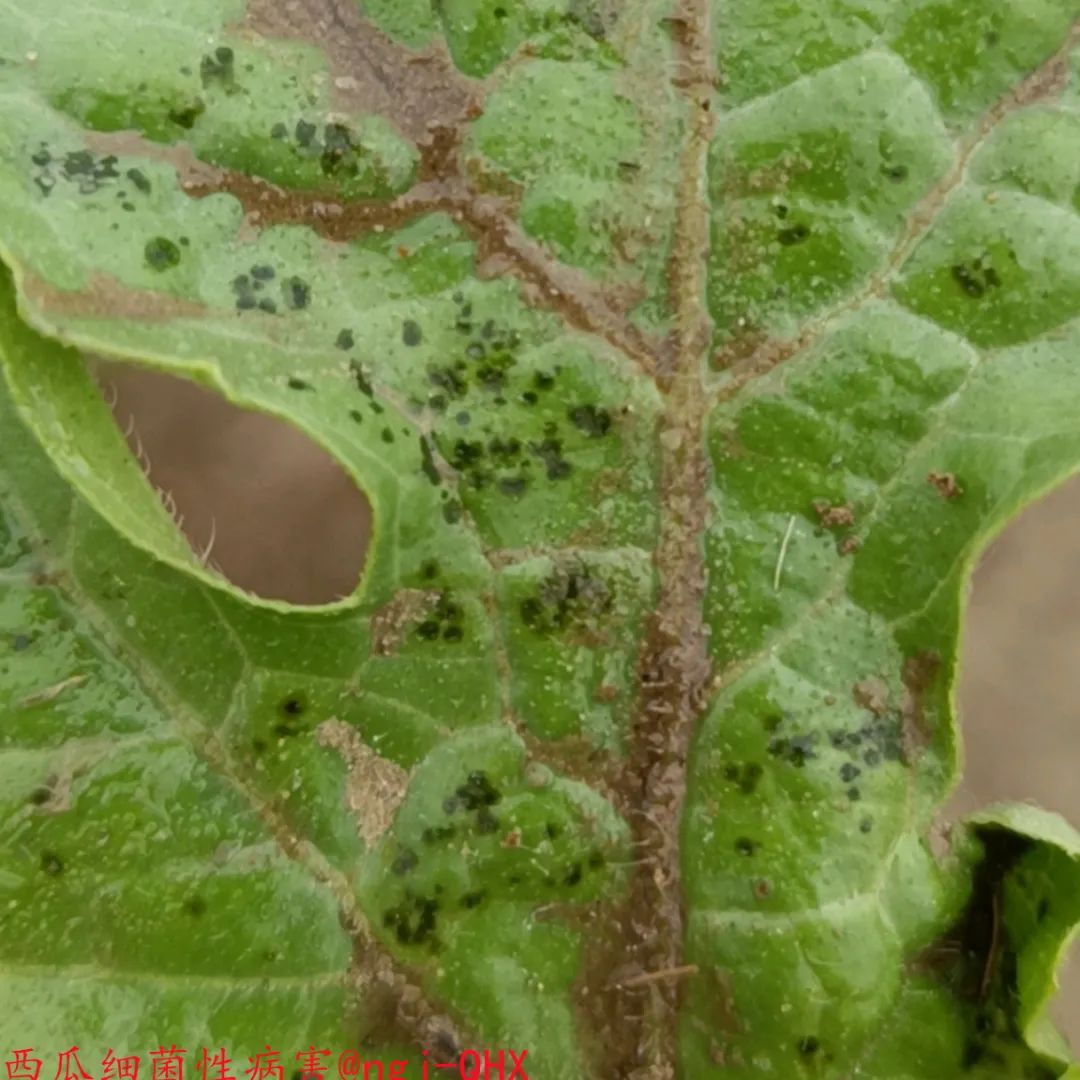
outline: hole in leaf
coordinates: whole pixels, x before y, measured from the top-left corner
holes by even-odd
[[[140,456],[150,480],[174,513],[191,547],[228,581],[260,597],[310,605],[329,603],[349,595],[356,588],[367,550],[372,520],[368,501],[339,463],[300,431],[274,417],[234,406],[216,394],[189,381],[153,371],[100,363],[94,371],[133,452]]]
[[[1071,481],[1032,507],[1008,527],[987,552],[978,568],[966,618],[961,693],[965,756],[965,780],[948,813],[954,819],[999,800],[1033,800],[1075,822],[1080,816],[1080,786],[1076,782],[1076,763],[1080,748],[1080,730],[1075,719],[1080,683],[1076,659],[1080,652],[1080,481]],[[1080,950],[1073,949],[1050,1013],[1074,1046],[1080,1046]]]

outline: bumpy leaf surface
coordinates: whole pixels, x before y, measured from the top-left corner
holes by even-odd
[[[964,584],[986,537],[1080,462],[1080,4],[1075,0],[395,0],[0,0],[0,432],[0,1050],[81,1048],[83,1064],[159,1046],[226,1047],[240,1060],[270,1044],[448,1058],[469,1045],[527,1049],[529,1077],[1044,1078],[1078,1074],[1044,1016],[1058,959],[1080,916],[1080,838],[1035,810],[1002,808],[947,836],[933,825],[958,770],[953,694]],[[371,503],[375,530],[355,594],[314,611],[241,594],[192,553],[124,444],[85,367],[88,355],[126,360],[182,375],[295,425],[342,462]]]

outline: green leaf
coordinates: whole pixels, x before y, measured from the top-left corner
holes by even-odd
[[[1080,919],[1080,836],[1032,808],[998,808],[949,833],[936,822],[959,771],[953,690],[965,585],[979,552],[1012,515],[1080,465],[1080,165],[1076,0],[624,0],[369,0],[103,1],[76,14],[67,0],[0,1],[0,432],[0,1047],[53,1055],[75,1044],[93,1074],[103,1054],[226,1047],[240,1063],[272,1042],[288,1062],[309,1045],[419,1062],[477,1046],[527,1052],[531,1078],[799,1076],[877,1080],[1076,1076],[1078,1068],[1045,1017],[1059,960]],[[338,459],[372,506],[373,534],[355,593],[309,610],[242,593],[191,551],[118,432],[85,363],[100,356],[170,371],[291,424]]]

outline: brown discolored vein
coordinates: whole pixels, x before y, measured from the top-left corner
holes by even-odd
[[[971,134],[959,141],[953,161],[938,182],[931,187],[910,213],[898,240],[884,264],[859,291],[807,323],[796,337],[788,339],[734,340],[712,359],[713,366],[724,370],[727,377],[714,397],[717,402],[731,400],[748,384],[817,344],[838,319],[857,310],[872,299],[885,296],[891,281],[925,238],[938,219],[949,198],[965,181],[968,168],[975,154],[1004,121],[1018,110],[1056,98],[1066,89],[1069,79],[1069,56],[1080,42],[1080,22],[1079,18],[1070,27],[1062,46],[1041,65],[1002,95],[982,116]]]
[[[685,792],[688,752],[694,728],[704,709],[711,673],[703,614],[705,575],[703,547],[709,472],[704,440],[707,396],[702,386],[712,325],[704,300],[709,231],[705,165],[714,124],[711,110],[715,81],[707,0],[683,0],[670,23],[680,54],[675,81],[686,103],[687,131],[681,162],[676,234],[668,271],[676,329],[658,364],[657,381],[666,401],[660,431],[663,514],[656,559],[660,594],[639,661],[640,694],[628,762],[619,785],[622,807],[632,821],[639,861],[627,901],[602,924],[579,1003],[601,1045],[595,1049],[607,1075],[636,1080],[669,1080],[677,1073],[677,1020],[681,990],[697,971],[683,963],[683,904],[678,836]]]
[[[455,66],[441,41],[415,53],[387,36],[362,15],[355,0],[248,0],[245,28],[265,37],[299,40],[317,45],[327,57],[334,77],[335,98],[343,109],[380,115],[391,121],[404,136],[421,146],[433,139],[436,130],[457,127],[478,107],[483,95],[482,85],[464,76]]]
[[[340,202],[330,193],[287,191],[267,181],[232,170],[213,168],[201,164],[181,181],[186,194],[198,199],[225,192],[239,201],[252,227],[261,228],[283,224],[304,225],[332,242],[346,243],[376,231],[394,230],[427,213],[446,213],[462,226],[477,246],[479,277],[490,278],[511,274],[520,280],[524,295],[533,305],[556,312],[571,327],[601,337],[649,373],[654,369],[655,344],[629,319],[627,310],[635,297],[598,285],[582,272],[558,262],[514,221],[512,204],[504,197],[476,192],[456,172],[456,160],[443,136],[431,142],[431,152],[422,158],[419,182],[408,192],[393,200]],[[437,174],[439,179],[423,179]]]

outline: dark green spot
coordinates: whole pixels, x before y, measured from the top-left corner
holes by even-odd
[[[301,716],[306,710],[305,704],[299,696],[291,695],[280,702],[280,710],[284,715],[294,717]]]
[[[147,243],[145,249],[145,259],[150,268],[159,272],[174,268],[179,265],[182,256],[180,249],[177,244],[165,237],[155,237]]]
[[[185,913],[194,918],[199,917],[205,913],[208,905],[204,898],[198,895],[194,895],[184,900],[182,906]]]
[[[405,848],[399,851],[391,866],[391,870],[395,875],[400,876],[407,874],[417,867],[419,861],[418,857],[411,849]]]
[[[204,101],[199,100],[187,105],[170,111],[168,116],[171,121],[185,130],[190,130],[206,109]]]
[[[591,438],[600,438],[607,434],[611,426],[611,417],[607,411],[592,404],[584,404],[570,409],[568,414],[571,421],[577,428]]]
[[[777,233],[777,238],[782,245],[789,246],[796,245],[806,240],[810,236],[811,230],[805,223],[800,223],[781,230]]]
[[[301,310],[307,308],[310,302],[311,296],[310,286],[302,279],[298,277],[291,277],[282,283],[282,292],[286,305],[292,310]]]
[[[64,871],[64,866],[62,861],[56,853],[51,851],[46,851],[42,853],[40,864],[43,872],[50,876],[60,876]]]
[[[975,299],[982,298],[988,291],[1001,285],[1001,280],[994,266],[981,258],[970,263],[953,265],[951,272],[953,278],[965,294]]]
[[[141,170],[136,168],[132,168],[127,171],[126,176],[140,193],[147,194],[151,192],[151,182]]]
[[[442,478],[435,461],[430,441],[427,437],[422,435],[420,441],[422,471],[433,485],[440,485]]]

